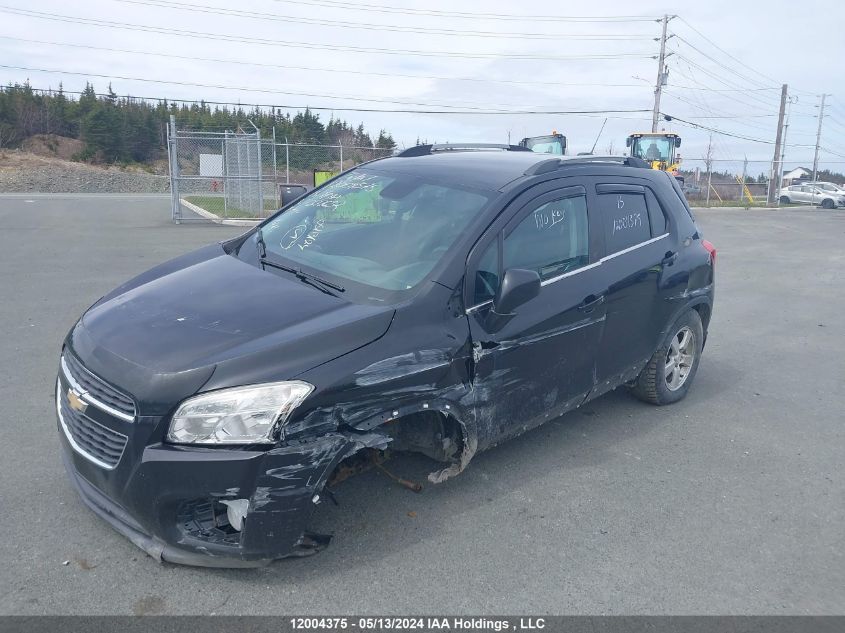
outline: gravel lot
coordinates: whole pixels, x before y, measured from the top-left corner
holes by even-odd
[[[284,561],[260,570],[209,570],[157,564],[86,509],[66,482],[59,457],[52,394],[61,340],[83,309],[119,282],[173,255],[241,231],[231,227],[168,224],[169,201],[162,196],[0,196],[0,250],[3,254],[0,361],[3,442],[0,446],[0,563],[0,614],[83,613],[521,613],[828,614],[845,612],[845,431],[841,406],[845,398],[845,254],[845,212],[810,210],[768,211],[700,210],[700,225],[718,248],[716,309],[704,358],[689,398],[674,406],[656,409],[617,392],[478,457],[460,477],[415,495],[373,472],[345,482],[337,491],[340,507],[322,506],[317,523],[337,529],[331,547],[314,558]],[[421,476],[429,466],[421,459],[393,463],[404,476]]]
[[[0,192],[83,193],[160,193],[169,192],[169,176],[145,172],[136,167],[132,168],[106,167],[48,157],[17,150],[1,150],[0,155]]]

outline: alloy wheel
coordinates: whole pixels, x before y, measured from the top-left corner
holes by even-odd
[[[696,350],[694,333],[688,326],[684,326],[673,337],[668,349],[666,359],[664,371],[664,376],[668,390],[675,391],[682,387],[689,375],[693,365]]]

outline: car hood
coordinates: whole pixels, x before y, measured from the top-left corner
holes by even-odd
[[[201,390],[274,380],[287,379],[371,342],[386,333],[394,312],[393,307],[361,305],[322,292],[284,272],[264,270],[229,255],[217,244],[154,269],[110,293],[89,309],[71,333],[69,344],[89,369],[144,402],[163,406],[174,397],[181,398]]]

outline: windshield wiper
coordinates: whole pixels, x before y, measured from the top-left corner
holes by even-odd
[[[338,295],[330,290],[329,288],[336,290],[339,292],[345,292],[345,288],[339,285],[307,272],[301,270],[301,269],[279,264],[269,260],[265,257],[261,259],[261,266],[268,266],[291,273],[301,281],[310,285],[327,294],[337,297]]]
[[[339,296],[327,289],[328,287],[339,292],[345,292],[345,288],[341,286],[316,275],[304,271],[300,268],[296,268],[276,263],[267,259],[267,254],[266,243],[263,237],[263,232],[260,227],[256,233],[256,243],[258,247],[259,260],[262,267],[268,266],[294,274],[299,279],[332,296]]]
[[[256,242],[258,249],[259,259],[263,261],[266,257],[266,243],[263,237],[263,228],[259,227],[256,233]]]

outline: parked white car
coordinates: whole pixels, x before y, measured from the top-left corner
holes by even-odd
[[[816,185],[800,184],[782,188],[779,192],[779,200],[781,204],[799,203],[816,205],[828,209],[845,206],[845,193],[839,192],[827,191]]]
[[[811,182],[800,183],[803,185],[807,185],[814,186],[824,191],[840,195],[845,195],[845,187],[842,186],[835,183],[823,181],[815,181]]]

